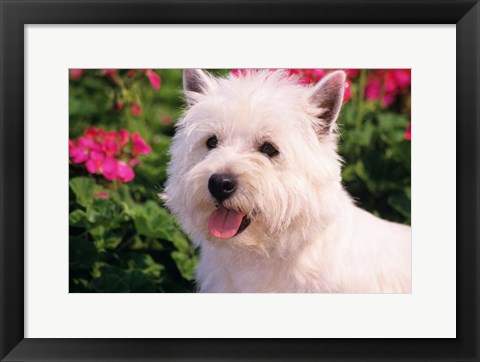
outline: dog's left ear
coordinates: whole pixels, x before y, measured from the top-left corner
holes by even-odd
[[[319,109],[318,116],[319,122],[316,128],[319,135],[327,135],[331,133],[334,124],[338,116],[341,107],[343,103],[344,91],[346,79],[346,75],[344,71],[334,71],[323,78],[313,89],[309,97],[309,102]]]
[[[208,74],[200,69],[183,69],[183,83],[185,96],[188,103],[191,106],[198,102],[199,98],[207,92],[209,88],[210,84],[212,80],[208,75]]]

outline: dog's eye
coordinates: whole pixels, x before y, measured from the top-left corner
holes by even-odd
[[[216,136],[212,136],[207,140],[206,145],[209,150],[210,150],[216,147],[218,143],[218,140]]]
[[[265,154],[270,158],[275,156],[279,154],[279,151],[270,143],[267,142],[263,143],[259,150],[261,152]]]

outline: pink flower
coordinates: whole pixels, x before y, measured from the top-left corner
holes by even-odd
[[[312,73],[317,79],[318,80],[319,80],[324,77],[324,76],[326,73],[324,69],[312,69]]]
[[[137,165],[141,165],[141,163],[140,159],[136,158],[132,158],[129,163],[130,166],[133,167]]]
[[[110,181],[114,181],[118,179],[121,182],[128,182],[132,180],[135,176],[135,174],[132,168],[123,162],[115,160],[113,157],[107,157],[104,161],[102,165],[102,173],[105,178]]]
[[[404,139],[410,141],[411,141],[411,123],[409,123],[407,127],[407,129],[404,135]]]
[[[351,81],[347,78],[345,83],[344,94],[343,103],[345,104],[350,98],[351,100],[352,95],[351,88]]]
[[[233,69],[231,72],[231,73],[234,77],[239,78],[247,76],[250,71],[253,71],[250,69]]]
[[[359,75],[360,71],[360,69],[344,69],[344,70],[349,78],[355,78]]]
[[[118,179],[122,182],[126,182],[124,183],[131,181],[135,176],[135,174],[132,168],[126,164],[122,162],[118,162],[117,167],[117,173]]]
[[[142,112],[141,106],[135,103],[131,105],[131,112],[134,117],[140,117],[140,116]]]
[[[86,170],[90,173],[95,174],[102,171],[103,162],[105,159],[105,154],[100,151],[94,150],[89,153],[89,158],[85,164]]]
[[[317,83],[326,73],[324,69],[317,68],[319,69],[285,69],[289,77],[298,77],[298,83],[302,85],[307,85]]]
[[[392,70],[387,70],[389,71],[386,71],[383,77],[384,83],[385,93],[393,95],[397,93],[397,82],[394,74]]]
[[[91,140],[87,138],[80,137],[77,144],[73,143],[73,144],[69,143],[69,154],[73,162],[77,164],[85,162],[88,158],[90,149],[98,149],[97,145]]]
[[[142,154],[145,155],[150,153],[151,152],[151,148],[141,137],[138,133],[133,133],[132,136],[133,148],[132,155],[134,156]]]
[[[300,84],[302,84],[306,85],[314,83],[315,81],[312,77],[308,76],[303,76],[300,81]]]
[[[371,100],[375,100],[380,96],[381,90],[381,85],[380,80],[376,77],[372,75],[368,78],[368,80],[364,92],[366,99]]]
[[[76,144],[75,141],[71,140],[69,140],[69,153],[74,149],[76,148]]]
[[[305,70],[300,70],[301,72],[300,74],[304,73],[303,74],[304,79],[306,83],[316,83],[323,78],[326,73],[327,72],[323,69],[303,69]]]
[[[389,106],[394,103],[398,95],[406,90],[411,84],[411,73],[409,69],[387,69],[389,70],[379,69],[370,72],[365,90],[365,97],[370,100],[377,100],[381,97],[380,102],[385,106]]]
[[[114,181],[117,177],[118,169],[118,162],[112,157],[107,157],[103,162],[101,171],[103,176],[108,180],[110,181]]]
[[[71,69],[69,70],[70,78],[76,80],[80,79],[83,75],[84,74],[84,70],[82,69]]]
[[[286,69],[288,76],[301,76],[303,73],[301,69]]]
[[[95,195],[96,198],[102,198],[107,199],[109,198],[109,194],[106,192],[97,192]]]
[[[159,89],[161,84],[161,80],[158,74],[154,72],[150,69],[146,69],[146,74],[153,88],[153,89],[157,90]]]
[[[314,84],[318,82],[325,76],[326,72],[325,70],[320,68],[315,68],[317,69],[289,69],[288,72],[290,76],[300,76],[299,83],[300,84],[306,85],[310,84]]]
[[[103,74],[112,76],[115,75],[116,75],[117,71],[116,69],[103,69],[102,72]]]
[[[394,69],[396,70],[392,70],[397,83],[400,89],[404,89],[411,85],[411,70],[409,69]]]
[[[121,147],[125,146],[128,142],[130,137],[128,130],[124,129],[122,129],[118,132],[119,137],[119,141]]]
[[[140,161],[136,156],[140,154],[147,154],[151,152],[150,146],[142,139],[138,133],[132,135],[133,153],[128,146],[130,138],[130,134],[128,130],[124,129],[117,131],[106,131],[102,128],[89,127],[84,131],[84,135],[75,140],[69,140],[69,153],[74,163],[81,163],[85,162],[85,167],[88,172],[92,174],[100,174],[110,181],[130,182],[135,176],[132,167],[140,163]],[[115,158],[121,153],[122,161]]]
[[[120,149],[119,144],[118,144],[116,139],[108,138],[106,138],[102,141],[101,146],[104,153],[108,156],[113,156],[117,155],[120,151]]]
[[[124,104],[125,103],[121,101],[117,101],[115,104],[115,109],[117,110],[121,110],[123,108]]]
[[[96,139],[100,134],[100,131],[94,127],[88,127],[84,132],[85,137],[92,140]]]
[[[410,86],[411,82],[410,69],[391,69],[386,71],[384,78],[384,90],[385,94],[382,100],[382,103],[387,106],[391,105],[395,100],[399,94],[403,92]]]

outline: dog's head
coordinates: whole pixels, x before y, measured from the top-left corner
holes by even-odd
[[[184,90],[188,105],[183,118],[179,121],[171,149],[172,158],[168,171],[169,176],[165,192],[167,206],[178,218],[185,231],[197,241],[207,240],[216,244],[267,251],[294,232],[308,238],[312,225],[320,226],[323,215],[336,207],[326,195],[340,185],[340,163],[336,151],[335,122],[342,104],[345,80],[345,73],[341,71],[332,72],[313,87],[302,86],[284,71],[247,71],[240,77],[215,78],[199,70],[189,69],[184,71]]]

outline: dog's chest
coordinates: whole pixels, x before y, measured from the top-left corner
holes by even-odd
[[[327,281],[318,263],[305,263],[305,260],[300,261],[289,261],[273,258],[267,259],[243,255],[239,258],[238,254],[233,258],[229,258],[224,255],[211,255],[201,259],[197,275],[202,292],[249,292],[253,293],[266,292],[332,292],[332,281]]]

